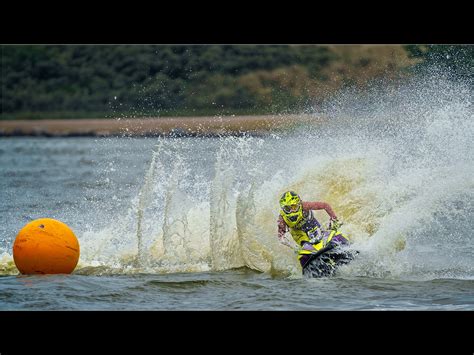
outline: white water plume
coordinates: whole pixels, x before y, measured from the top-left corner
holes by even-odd
[[[350,236],[360,253],[356,260],[340,269],[339,275],[348,276],[427,279],[440,277],[473,278],[473,244],[470,237],[473,224],[473,136],[472,87],[461,82],[454,82],[442,77],[425,77],[360,93],[354,90],[340,93],[324,106],[314,110],[315,122],[306,119],[289,133],[261,137],[181,138],[157,138],[157,146],[151,151],[138,152],[151,158],[142,175],[141,189],[123,205],[122,213],[110,217],[110,224],[105,228],[80,232],[81,267],[106,267],[117,272],[182,272],[219,271],[243,266],[278,276],[301,277],[301,270],[293,252],[277,242],[278,197],[286,190],[295,190],[306,200],[327,201],[344,223],[342,230]],[[321,223],[327,223],[328,217],[324,211],[315,211]]]

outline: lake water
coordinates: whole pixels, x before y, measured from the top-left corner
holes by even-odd
[[[0,138],[0,310],[474,310],[474,244],[472,240],[473,216],[474,166],[472,162],[474,124],[470,88],[438,80],[430,85],[411,84],[397,90],[362,96],[348,93],[322,108],[315,116],[324,115],[331,120],[324,126],[307,122],[294,126],[291,130],[260,137],[184,138]],[[353,240],[352,248],[360,251],[358,257],[330,278],[304,279],[294,253],[277,241],[278,200],[281,193],[290,189],[297,191],[304,200],[327,201],[344,222],[342,228]],[[69,225],[78,237],[81,250],[79,263],[72,275],[19,275],[12,258],[12,245],[19,230],[31,220],[44,217],[55,218]],[[324,211],[317,211],[316,216],[323,224],[329,220]]]

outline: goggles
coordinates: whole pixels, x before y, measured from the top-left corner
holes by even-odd
[[[300,204],[294,204],[290,205],[286,205],[282,206],[282,210],[286,213],[293,213],[298,211],[300,206],[298,205]]]

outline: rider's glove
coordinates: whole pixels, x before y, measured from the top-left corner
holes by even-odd
[[[334,230],[338,230],[342,224],[342,222],[341,222],[336,218],[332,218],[330,221],[330,229]]]

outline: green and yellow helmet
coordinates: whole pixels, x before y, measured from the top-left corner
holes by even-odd
[[[298,194],[293,191],[286,191],[281,197],[279,202],[281,208],[280,213],[285,221],[289,227],[293,227],[299,223],[302,220],[303,216],[302,201]]]

